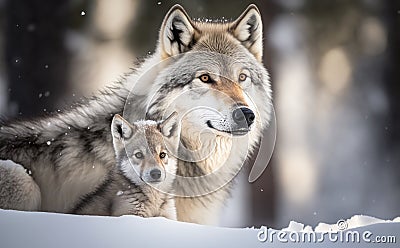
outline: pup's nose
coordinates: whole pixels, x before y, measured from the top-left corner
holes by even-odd
[[[150,177],[155,180],[157,180],[161,178],[161,171],[158,169],[152,169],[150,172]]]
[[[249,127],[253,124],[255,119],[255,115],[253,111],[250,109],[246,107],[242,107],[234,110],[232,116],[234,121],[238,124],[243,124],[244,121],[246,121],[248,127]]]

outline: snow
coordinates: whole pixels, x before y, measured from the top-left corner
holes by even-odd
[[[267,229],[248,228],[242,229],[205,226],[194,224],[178,222],[159,217],[147,219],[135,216],[109,217],[68,215],[64,214],[33,212],[23,212],[11,210],[0,210],[0,220],[1,224],[0,235],[0,247],[12,248],[17,247],[100,247],[192,247],[272,247],[333,247],[350,246],[345,242],[330,242],[326,240],[322,243],[282,243],[278,241],[278,235],[274,236],[273,244],[267,242],[261,242],[257,239],[263,235],[262,231]],[[390,221],[385,221],[366,216],[355,216],[346,221],[349,228],[358,227],[352,231],[364,232],[368,231],[376,235],[397,235],[398,239],[400,232],[400,218]],[[287,228],[281,231],[267,228],[268,234],[286,233],[286,238],[292,232],[311,232],[311,228],[292,221]],[[363,247],[367,244],[362,243],[352,243],[350,247]],[[384,247],[397,247],[395,243],[386,243]],[[320,225],[316,228],[326,228],[330,227]]]

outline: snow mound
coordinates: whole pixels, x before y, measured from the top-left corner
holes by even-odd
[[[133,247],[192,247],[272,247],[334,247],[349,246],[349,242],[334,242],[327,240],[320,242],[281,242],[276,235],[275,240],[262,242],[259,240],[265,230],[271,233],[284,233],[301,232],[312,231],[310,227],[304,227],[302,223],[291,222],[288,227],[280,231],[266,228],[229,228],[215,227],[172,221],[160,217],[147,219],[135,216],[109,217],[68,215],[64,214],[33,212],[22,212],[11,210],[0,210],[0,247],[12,248],[17,247],[60,247],[110,247],[114,248]],[[390,222],[367,216],[354,216],[347,220],[348,228],[361,232],[369,231],[375,235],[383,235],[400,236],[400,217]],[[334,227],[334,225],[321,224],[314,228],[316,232]],[[365,247],[365,241],[352,242],[350,247]],[[390,243],[386,242],[385,247],[398,247],[393,241]],[[371,241],[374,236],[370,236]]]
[[[318,224],[316,228],[315,227],[315,232],[322,232],[331,230],[335,231],[339,231],[340,229],[339,225],[337,224],[344,223],[347,225],[345,229],[350,229],[381,223],[400,223],[400,217],[398,217],[392,220],[384,220],[369,216],[360,215],[356,215],[346,220],[340,220],[335,224],[330,224],[322,223]]]

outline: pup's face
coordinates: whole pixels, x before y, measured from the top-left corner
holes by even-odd
[[[132,124],[128,123],[124,118],[118,115],[114,116],[111,127],[113,138],[113,143],[119,170],[129,179],[134,183],[138,184],[147,183],[159,183],[164,181],[168,175],[174,175],[176,171],[176,162],[171,153],[176,153],[170,149],[178,146],[170,143],[178,142],[176,137],[177,131],[176,114],[174,113],[163,122],[147,121],[139,121]]]

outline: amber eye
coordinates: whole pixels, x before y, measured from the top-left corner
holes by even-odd
[[[240,73],[239,76],[239,81],[242,82],[246,80],[247,79],[247,75],[243,73]]]
[[[161,152],[159,155],[160,158],[162,159],[166,158],[167,154],[165,152]]]
[[[199,78],[202,82],[207,83],[211,83],[213,82],[211,78],[208,74],[201,74],[203,75],[199,76]]]
[[[142,159],[144,157],[142,152],[138,152],[133,155],[138,159]]]

